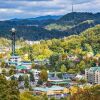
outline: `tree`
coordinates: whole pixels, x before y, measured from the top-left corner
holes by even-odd
[[[10,76],[15,74],[15,70],[12,68],[9,70],[9,74]]]
[[[6,73],[6,69],[3,69],[2,72],[3,76],[4,75],[8,74]]]
[[[32,100],[33,99],[34,100],[34,96],[28,91],[26,91],[20,94],[20,100]]]
[[[8,90],[9,92],[7,98],[9,100],[19,100],[19,95],[18,82],[14,80],[11,81],[7,83],[9,83],[8,86],[9,86]]]
[[[25,88],[29,88],[29,80],[28,76],[25,76],[24,81],[24,86]]]
[[[85,79],[81,79],[77,81],[81,84],[85,84],[87,81]]]
[[[99,100],[100,98],[100,85],[96,85],[98,86],[93,86],[89,88],[90,87],[87,88],[82,89],[84,90],[79,89],[81,90],[77,91],[77,93],[73,94],[70,98],[70,100]]]
[[[3,100],[19,100],[19,94],[18,85],[17,81],[12,80],[10,81],[6,80],[6,78],[2,75],[0,75],[0,99]]]
[[[7,67],[6,66],[6,64],[3,60],[3,63],[2,61],[0,66],[3,68]]]
[[[51,69],[56,70],[57,70],[57,65],[59,64],[57,64],[59,61],[59,55],[57,54],[55,54],[51,56],[50,57],[49,61],[50,60],[51,67],[54,67]]]
[[[29,85],[29,91],[33,91],[32,87],[33,86]]]
[[[36,68],[35,67],[35,64],[33,62],[32,64],[32,69]]]
[[[43,83],[43,82],[40,78],[37,83],[38,85],[42,85]]]
[[[20,75],[18,79],[19,82],[24,81],[24,80],[23,76]]]
[[[16,78],[17,77],[13,76],[12,75],[11,80],[16,80]]]
[[[33,73],[30,73],[30,81],[33,82],[35,81]]]
[[[7,89],[6,91],[7,87],[7,82],[6,78],[2,75],[0,75],[0,99],[1,99],[7,100]]]
[[[53,97],[49,100],[55,100],[57,99]]]
[[[40,96],[33,96],[33,93],[32,93],[28,91],[23,91],[25,92],[20,93],[20,100],[42,100]]]
[[[46,82],[48,78],[48,74],[46,70],[43,69],[40,73],[40,79],[45,82]]]
[[[11,69],[16,69],[16,67],[14,66],[10,66]]]
[[[61,71],[62,73],[66,72],[66,66],[63,64],[61,67]]]

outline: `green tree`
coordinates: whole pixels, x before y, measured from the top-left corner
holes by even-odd
[[[19,94],[18,85],[17,81],[12,80],[10,81],[6,80],[6,78],[2,75],[0,75],[0,99],[3,100],[19,100]]]
[[[8,88],[9,86],[8,90],[9,92],[7,98],[9,100],[19,100],[19,98],[20,100],[19,95],[18,82],[14,80],[13,80],[9,82],[8,83]]]
[[[15,74],[15,70],[12,68],[9,70],[9,74],[10,76]]]
[[[45,82],[47,81],[48,77],[48,75],[47,70],[41,70],[40,75],[40,79]]]
[[[35,81],[33,73],[30,73],[30,81],[33,82]]]
[[[3,63],[2,61],[0,66],[3,68],[7,67],[6,66],[6,64],[3,60]]]
[[[25,76],[24,81],[24,86],[25,88],[29,88],[29,80],[28,76]]]
[[[12,75],[11,80],[16,80],[16,78],[17,77],[13,76]]]
[[[7,75],[6,69],[2,69],[2,73],[3,75]]]
[[[66,66],[63,64],[61,67],[61,71],[62,73],[66,72]]]
[[[37,83],[38,85],[42,85],[43,83],[43,82],[40,78]]]
[[[24,81],[24,77],[20,75],[18,79],[19,82]]]

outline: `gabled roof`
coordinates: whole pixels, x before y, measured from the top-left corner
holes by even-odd
[[[94,71],[92,72],[99,71],[100,71],[100,67],[98,66],[96,67],[92,67],[88,70],[90,71]]]

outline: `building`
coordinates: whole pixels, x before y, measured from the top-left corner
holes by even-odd
[[[8,65],[12,65],[16,66],[21,64],[21,57],[16,55],[12,55],[9,60],[8,63]]]
[[[36,69],[32,70],[32,71],[34,75],[34,78],[36,82],[38,81],[40,76],[38,75],[40,75],[40,71]]]
[[[69,94],[69,89],[68,89],[65,87],[58,86],[54,85],[55,86],[47,87],[37,87],[33,88],[34,93],[37,95],[42,95],[46,94],[49,98],[51,97],[55,97],[60,99],[62,97],[67,96],[68,92]]]
[[[26,66],[28,68],[26,69],[31,69],[32,67],[32,62],[28,61],[22,61],[21,64],[22,66]]]
[[[30,41],[26,40],[25,42],[30,45],[36,44],[40,44],[40,41]]]
[[[72,80],[68,77],[63,76],[61,73],[57,72],[59,73],[57,73],[50,72],[48,75],[48,83],[52,84],[53,85],[68,85],[71,81]],[[58,77],[59,74],[62,76],[60,77]]]
[[[88,69],[85,69],[85,77],[89,83],[96,84],[100,84],[100,67],[98,66],[96,67],[92,67]]]
[[[49,66],[50,63],[48,59],[38,60],[40,59],[35,59],[34,62],[35,65],[43,65],[48,64]]]

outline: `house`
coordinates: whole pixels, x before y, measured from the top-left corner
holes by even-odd
[[[88,69],[85,69],[85,77],[89,83],[96,84],[100,84],[100,67],[98,66],[94,67],[92,67]]]

